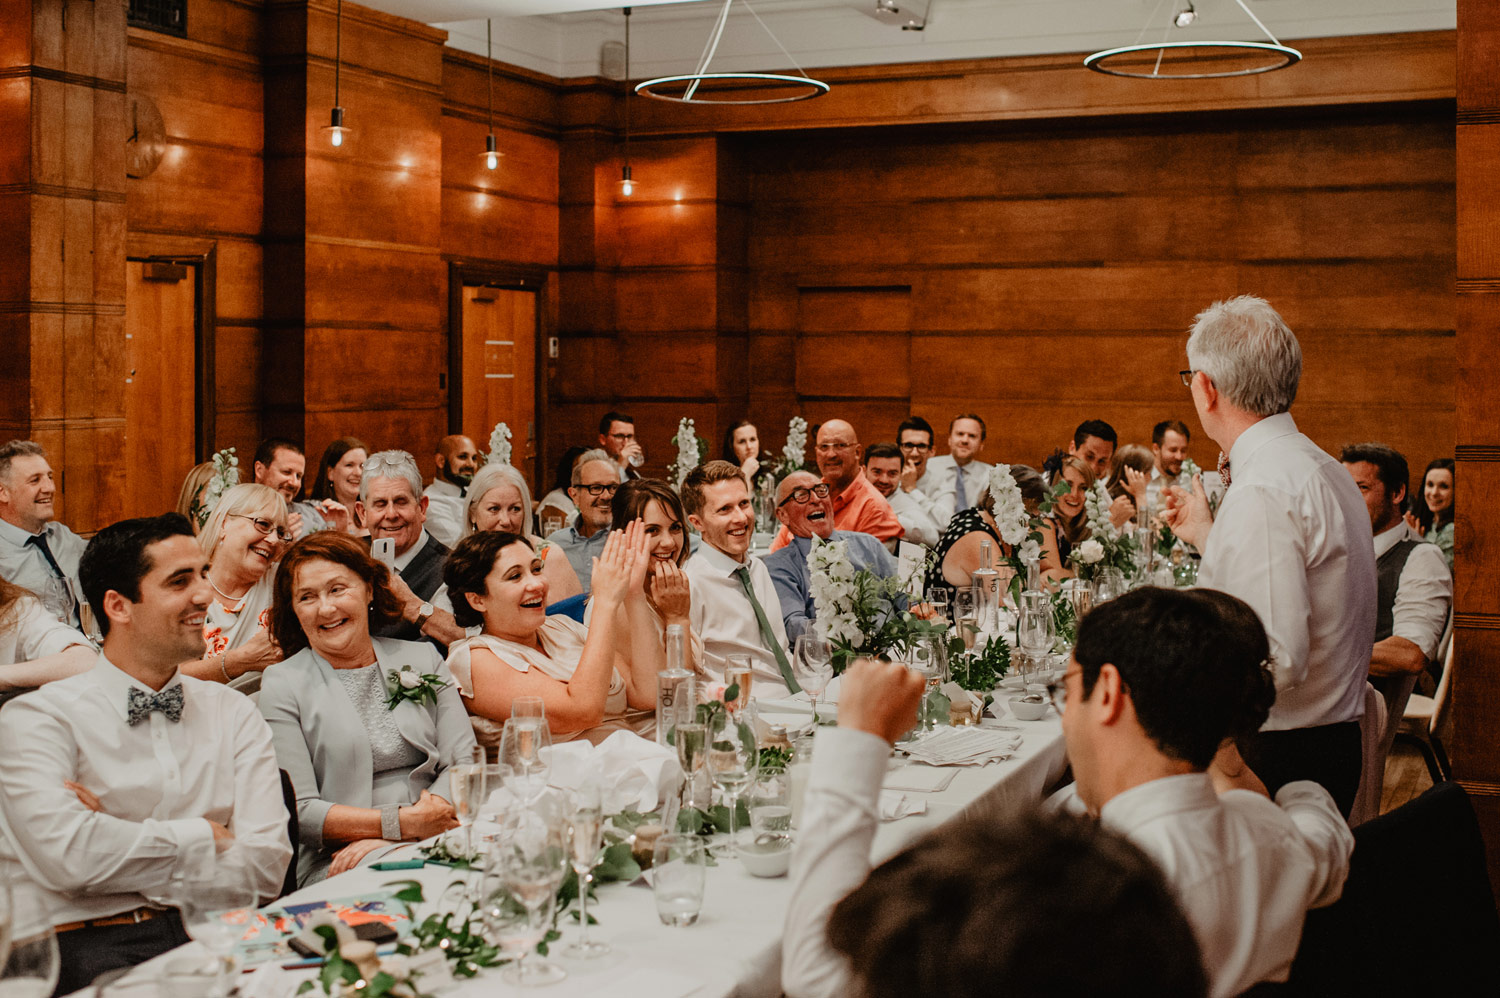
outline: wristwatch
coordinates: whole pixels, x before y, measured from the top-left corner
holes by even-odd
[[[424,601],[419,608],[418,614],[416,620],[416,625],[419,630],[424,626],[436,610],[431,602]]]

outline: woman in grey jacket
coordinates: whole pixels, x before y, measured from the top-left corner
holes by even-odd
[[[431,644],[371,637],[371,628],[400,616],[400,605],[390,587],[388,571],[352,537],[335,532],[317,532],[300,540],[285,554],[276,580],[270,628],[286,660],[266,671],[259,698],[260,709],[271,728],[279,765],[289,773],[295,791],[301,836],[297,883],[304,885],[350,869],[396,841],[426,839],[457,825],[446,773],[453,763],[470,759],[476,746],[468,716],[435,648]]]

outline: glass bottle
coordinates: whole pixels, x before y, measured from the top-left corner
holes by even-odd
[[[682,625],[673,624],[667,627],[665,638],[666,668],[658,674],[658,683],[656,713],[656,737],[659,744],[667,745],[669,734],[676,724],[680,704],[694,702],[697,697],[694,674],[685,667],[685,634]]]

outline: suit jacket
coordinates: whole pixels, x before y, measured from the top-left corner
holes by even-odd
[[[430,601],[441,586],[443,569],[450,550],[429,533],[427,541],[405,568],[398,570],[401,578],[413,592],[424,601]],[[414,623],[404,620],[378,627],[371,632],[377,637],[392,638],[403,641],[416,641],[425,640],[419,629]],[[445,655],[447,649],[433,640],[432,645]]]
[[[309,647],[265,671],[258,704],[271,729],[278,765],[289,774],[296,794],[301,843],[298,878],[302,885],[320,877],[340,843],[325,843],[322,832],[328,812],[335,805],[373,807],[373,764],[367,731],[331,665]],[[378,666],[387,678],[407,664],[421,673],[436,673],[451,684],[439,693],[436,706],[401,701],[392,712],[404,740],[426,755],[426,760],[409,775],[410,800],[415,803],[424,789],[451,801],[447,770],[456,760],[468,758],[476,744],[469,718],[442,658],[429,643],[374,638]]]
[[[795,538],[789,545],[766,556],[764,561],[777,593],[789,645],[795,646],[796,640],[816,617],[816,608],[811,589],[810,571],[807,559],[810,539]],[[858,532],[835,530],[829,540],[846,542],[850,562],[856,571],[867,570],[878,576],[889,578],[896,576],[898,569],[896,560],[879,541],[870,535]],[[904,597],[897,600],[898,606],[904,610],[906,603]]]

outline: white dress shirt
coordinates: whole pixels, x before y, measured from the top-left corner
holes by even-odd
[[[127,691],[133,687],[152,692],[101,656],[92,670],[50,684],[7,703],[0,731],[0,756],[5,759],[0,798],[0,865],[9,875],[23,875],[43,890],[54,924],[112,916],[147,904],[173,905],[171,879],[205,880],[215,875],[216,845],[208,818],[229,828],[262,897],[278,895],[291,854],[278,769],[269,729],[250,698],[223,685],[177,675],[164,688],[180,683],[184,690],[184,713],[175,724],[156,711],[136,726],[128,726]],[[63,781],[77,782],[98,797],[103,812],[87,809]]]
[[[1236,790],[1217,795],[1208,774],[1192,773],[1153,780],[1116,795],[1100,809],[1101,824],[1129,839],[1158,863],[1195,933],[1215,998],[1239,994],[1261,981],[1285,981],[1297,950],[1307,909],[1329,905],[1340,896],[1355,841],[1328,792],[1313,781],[1296,781],[1283,786],[1273,801],[1254,791]]]
[[[1225,591],[1247,602],[1259,615],[1270,641],[1277,697],[1263,730],[1298,729],[1354,720],[1361,717],[1376,618],[1376,570],[1367,509],[1347,469],[1298,431],[1292,416],[1284,413],[1262,419],[1241,434],[1231,449],[1232,479],[1204,545],[1198,586]]]
[[[33,535],[13,524],[0,519],[0,577],[41,597],[58,577],[40,549],[28,542]],[[73,606],[72,624],[78,625],[77,604],[83,595],[78,580],[79,562],[87,542],[59,521],[49,521],[43,529],[48,547],[63,572],[69,591],[68,597]]]
[[[59,653],[75,645],[91,645],[90,641],[78,630],[57,620],[33,597],[21,596],[11,611],[9,620],[0,624],[0,666],[26,662]]]
[[[424,528],[441,543],[451,550],[458,542],[462,535],[467,502],[460,487],[442,479],[437,479],[422,493],[429,499]]]
[[[902,539],[929,547],[935,547],[941,534],[936,521],[928,510],[929,502],[924,506],[925,496],[918,490],[906,492],[898,488],[887,498],[893,512],[905,530]]]
[[[932,501],[928,511],[938,526],[939,534],[946,529],[954,513],[958,511],[956,504],[957,474],[958,465],[951,455],[939,455],[928,460],[923,477],[916,482],[914,487]],[[972,507],[987,484],[991,465],[972,459],[963,469],[964,492],[966,504],[963,508]]]
[[[725,681],[729,656],[744,655],[751,660],[755,696],[786,697],[789,691],[775,657],[762,638],[757,618],[741,583],[734,573],[741,567],[748,568],[753,590],[765,613],[773,635],[790,661],[778,594],[768,570],[760,559],[752,557],[741,564],[710,544],[704,543],[682,566],[690,584],[692,630],[703,642],[703,672],[721,682]]]
[[[1411,551],[1401,573],[1393,610],[1393,636],[1405,638],[1416,645],[1429,661],[1434,660],[1446,626],[1453,599],[1453,579],[1442,551],[1434,544],[1426,542],[1402,520],[1394,527],[1374,536],[1374,550],[1377,561],[1399,542],[1409,539],[1420,542]]]

